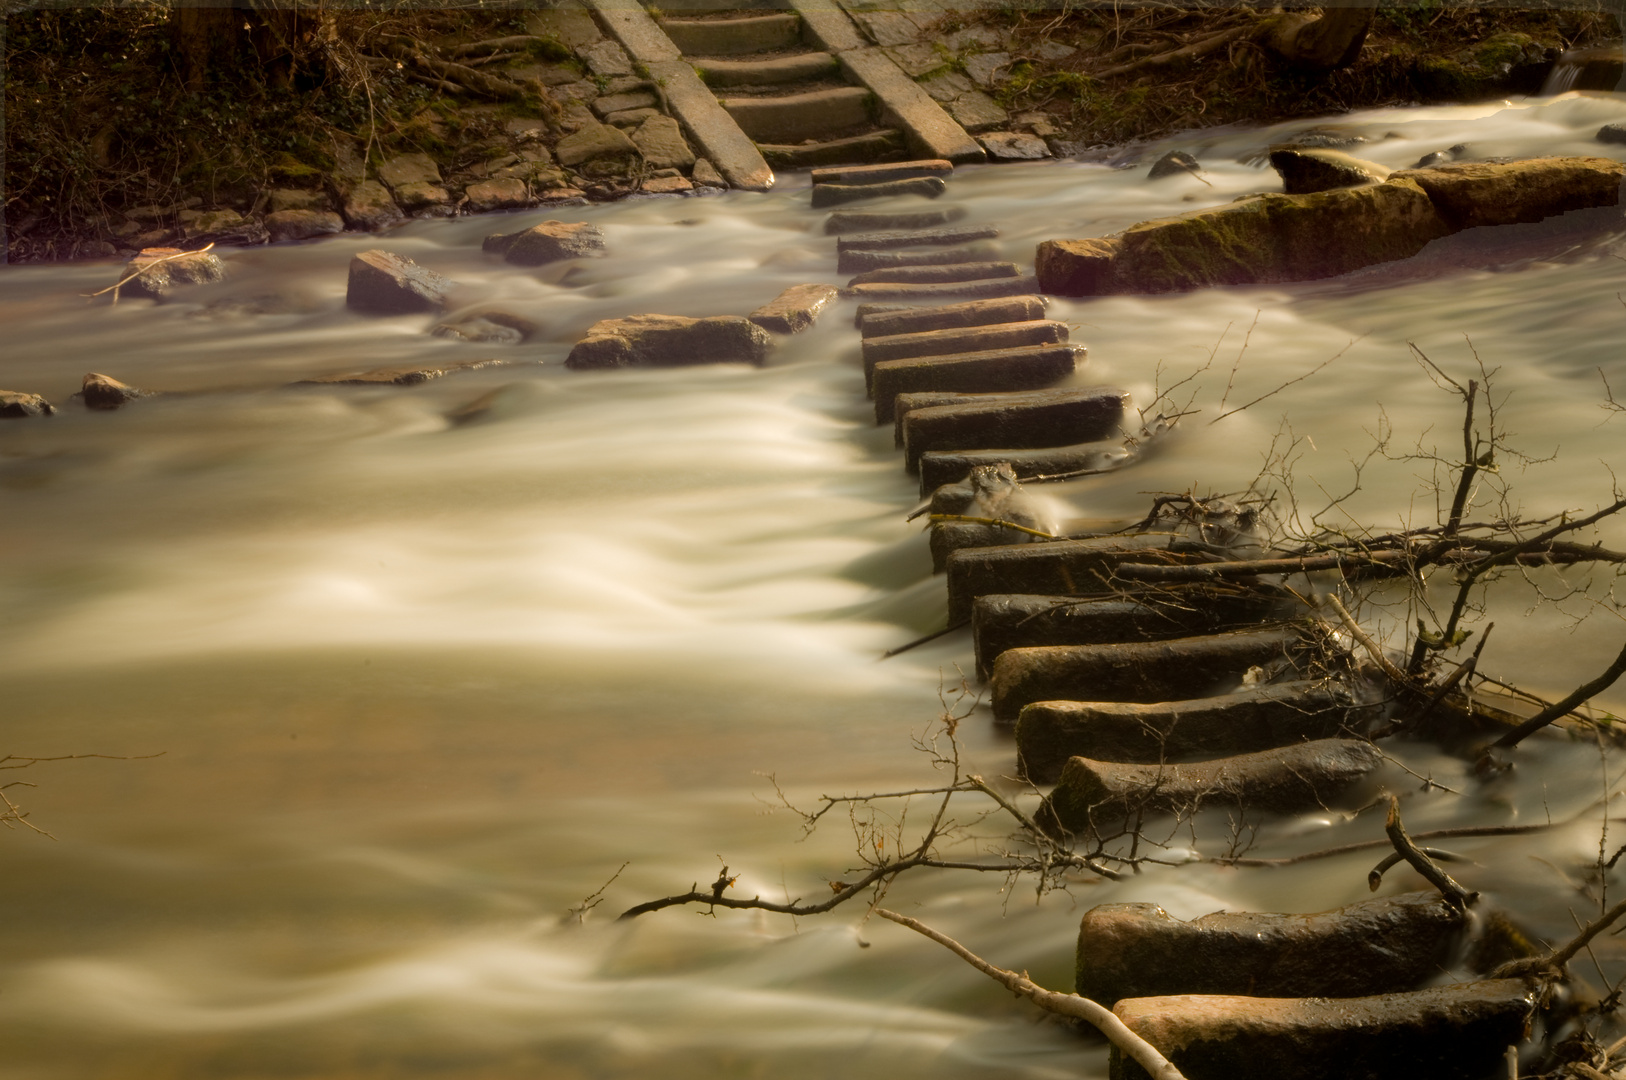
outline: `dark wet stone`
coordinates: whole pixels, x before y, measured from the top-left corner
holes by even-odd
[[[1096,387],[982,395],[977,401],[909,411],[903,422],[905,460],[909,472],[917,472],[920,456],[927,451],[997,448],[1036,448],[1105,439],[1118,434],[1127,395],[1113,387]]]
[[[119,288],[123,295],[147,296],[162,301],[178,287],[216,282],[226,278],[225,263],[213,252],[189,251],[173,248],[145,248],[127,263],[120,277],[138,274]]]
[[[1169,176],[1189,174],[1195,175],[1200,174],[1202,170],[1197,160],[1191,155],[1183,151],[1171,150],[1159,158],[1150,168],[1147,178],[1151,180],[1161,179]]]
[[[1000,449],[953,451],[932,451],[922,455],[920,463],[921,495],[926,495],[941,485],[954,483],[964,479],[973,467],[998,461],[1005,461],[1012,465],[1021,479],[1114,471],[1136,460],[1137,453],[1120,441],[1106,440],[1064,446],[1022,450]],[[901,395],[894,403],[895,413],[903,400],[914,395]]]
[[[1383,166],[1352,157],[1339,151],[1285,147],[1271,150],[1269,162],[1282,178],[1285,192],[1289,194],[1306,194],[1378,183],[1386,179],[1392,171]]]
[[[927,176],[873,183],[855,184],[818,183],[812,188],[811,205],[816,209],[868,199],[912,195],[935,199],[946,192],[946,184],[941,177]]]
[[[886,310],[864,310],[868,305],[861,306],[858,325],[864,339],[885,336],[1037,320],[1043,317],[1048,301],[1042,296],[1030,295],[970,301],[942,306],[890,308]]]
[[[133,387],[109,376],[96,373],[87,373],[84,378],[79,395],[87,408],[98,410],[113,410],[142,397],[149,396],[151,392]]]
[[[56,408],[40,395],[16,391],[0,390],[0,418],[14,419],[54,415]]]
[[[1180,564],[1202,561],[1203,554],[1190,545],[1163,535],[1130,534],[1122,536],[1074,539],[1035,546],[999,547],[957,552],[947,563],[950,623],[971,619],[973,600],[983,595],[1018,593],[1077,596],[1117,594],[1123,583],[1109,580],[1114,567],[1125,562],[1154,562]]]
[[[1626,143],[1626,123],[1611,123],[1600,128],[1594,137],[1600,142],[1612,144],[1621,144]]]
[[[396,314],[438,310],[443,306],[446,292],[452,284],[449,280],[403,256],[374,248],[356,255],[351,260],[346,301],[350,308],[375,313]]]
[[[960,206],[914,211],[837,211],[828,216],[824,230],[827,235],[859,232],[863,230],[925,230],[945,226],[964,217],[968,211]],[[880,246],[872,243],[860,246]]]
[[[913,357],[879,362],[870,370],[877,423],[885,424],[894,418],[897,397],[904,393],[942,391],[975,394],[1037,390],[1053,386],[1073,375],[1085,359],[1086,351],[1083,345],[1061,343],[999,348],[946,355]]]

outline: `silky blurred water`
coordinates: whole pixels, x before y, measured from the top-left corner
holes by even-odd
[[[918,495],[864,396],[850,301],[778,349],[768,367],[570,373],[561,361],[592,320],[631,313],[744,314],[793,283],[841,280],[801,176],[784,176],[774,193],[571,208],[553,215],[603,226],[608,258],[523,271],[480,254],[480,237],[546,219],[547,212],[412,224],[390,235],[225,252],[231,280],[166,302],[83,300],[116,278],[110,262],[0,271],[0,387],[40,392],[64,407],[54,419],[0,424],[0,754],[127,756],[35,765],[9,793],[54,840],[18,830],[1,835],[0,1075],[19,1078],[1077,1077],[1105,1075],[1101,1046],[1044,1021],[934,945],[853,909],[815,920],[677,910],[616,924],[619,909],[730,872],[741,895],[816,897],[855,860],[847,822],[835,815],[810,840],[773,801],[772,773],[793,800],[935,782],[914,745],[971,659],[963,632],[881,663],[882,651],[943,625],[947,603],[916,526],[903,521]],[[1079,382],[1123,385],[1142,403],[1213,356],[1181,432],[1135,468],[1058,489],[1082,517],[1138,518],[1154,492],[1245,488],[1284,427],[1301,437],[1295,488],[1308,509],[1345,492],[1376,434],[1391,429],[1390,459],[1370,462],[1345,510],[1353,520],[1396,526],[1433,520],[1428,464],[1406,453],[1460,448],[1460,408],[1409,355],[1409,341],[1460,380],[1492,367],[1501,425],[1533,461],[1501,466],[1526,514],[1592,510],[1608,499],[1626,421],[1605,409],[1604,379],[1626,401],[1626,227],[1616,211],[1440,242],[1417,259],[1330,282],[1052,303],[1091,352]],[[1101,235],[1136,221],[1276,187],[1275,175],[1243,160],[1311,125],[1370,138],[1352,152],[1395,168],[1460,141],[1480,155],[1608,154],[1591,133],[1626,116],[1620,96],[1567,95],[1487,106],[1380,110],[1265,130],[1204,132],[1156,146],[1195,153],[1209,182],[1069,161],[957,170],[947,200],[1002,228],[1004,256],[1026,263],[1041,238]],[[1462,793],[1429,792],[1393,768],[1413,830],[1463,823],[1577,821],[1534,837],[1452,843],[1477,861],[1459,874],[1550,937],[1594,903],[1573,888],[1599,850],[1600,795],[1622,770],[1593,746],[1553,739],[1528,743],[1513,776],[1486,786],[1427,745],[1397,747],[1409,767]],[[995,880],[921,875],[888,898],[1001,963],[1066,988],[1077,916],[1094,902],[1147,898],[1186,918],[1217,909],[1315,910],[1361,898],[1370,855],[1271,870],[1173,866],[1044,898]],[[1605,666],[1626,633],[1616,616],[1578,599],[1539,607],[1524,583],[1499,591],[1484,668],[1558,694]],[[348,257],[374,245],[405,254],[459,282],[458,304],[503,307],[543,326],[525,346],[473,346],[427,335],[428,317],[360,318],[342,304]],[[409,388],[284,387],[318,373],[492,355],[513,363]],[[1256,853],[1277,855],[1382,835],[1371,814],[1276,821],[1261,831]],[[88,370],[173,393],[102,414],[66,402]],[[982,710],[959,728],[971,769],[1009,774],[1014,747]],[[454,426],[446,412],[499,390],[485,421]],[[1340,354],[1328,368],[1217,424],[1213,419]],[[627,863],[584,922],[563,916]],[[1209,855],[1225,850],[1223,829],[1179,841]],[[241,302],[271,294],[285,314],[251,314]]]

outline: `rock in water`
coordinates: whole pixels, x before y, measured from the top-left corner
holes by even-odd
[[[54,415],[56,409],[40,395],[15,391],[0,390],[0,418],[23,418]]]
[[[124,269],[121,278],[136,272],[136,277],[120,286],[122,293],[164,300],[176,287],[220,281],[226,277],[225,264],[216,254],[201,251],[187,252],[174,248],[146,248],[131,259]]]
[[[374,248],[356,255],[350,265],[346,304],[354,309],[376,313],[399,314],[438,310],[443,306],[446,291],[453,284],[441,275],[420,266],[406,257]]]
[[[1283,179],[1284,191],[1289,194],[1305,194],[1377,183],[1387,179],[1392,171],[1381,165],[1356,158],[1336,150],[1281,147],[1272,150],[1269,155],[1270,163]]]
[[[131,401],[150,395],[150,391],[141,390],[99,373],[87,373],[84,378],[80,395],[86,407],[95,410],[114,410]]]
[[[1429,168],[1455,161],[1467,155],[1468,151],[1467,145],[1458,143],[1443,151],[1436,151],[1423,156],[1413,168]]]
[[[838,291],[834,286],[823,284],[806,284],[789,287],[773,300],[752,312],[748,317],[750,321],[772,332],[784,334],[797,333],[810,328],[828,304],[836,298]]]
[[[769,332],[740,316],[719,316],[699,319],[676,316],[650,314],[598,321],[576,345],[565,362],[573,369],[612,368],[631,366],[673,366],[729,362],[762,365],[773,342]]]
[[[1151,167],[1146,178],[1150,180],[1162,179],[1169,176],[1186,174],[1200,175],[1202,170],[1196,159],[1185,151],[1171,150],[1158,159]]]
[[[1595,137],[1598,142],[1620,144],[1626,143],[1626,123],[1611,123],[1600,128]]]
[[[1393,182],[1410,181],[1423,189],[1452,229],[1534,222],[1576,209],[1619,205],[1621,184],[1626,178],[1626,164],[1604,158],[1539,158],[1510,162],[1460,162],[1427,169],[1405,171],[1394,174]]]
[[[604,234],[599,226],[588,223],[566,223],[555,220],[548,220],[521,232],[489,235],[483,242],[483,251],[500,253],[510,263],[526,266],[535,266],[565,259],[601,256],[605,250]]]

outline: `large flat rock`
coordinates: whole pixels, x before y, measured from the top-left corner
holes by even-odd
[[[793,286],[780,293],[775,299],[753,311],[748,317],[750,321],[772,332],[784,334],[798,333],[811,327],[822,312],[837,297],[837,289],[830,285],[814,283]]]
[[[713,363],[764,363],[773,341],[769,332],[741,316],[719,316],[701,318],[649,314],[597,321],[567,357],[566,365],[574,369],[615,368],[633,366],[680,366]]]
[[[857,284],[842,290],[842,295],[862,300],[894,300],[921,303],[958,298],[981,297],[985,298],[1028,295],[1038,291],[1038,282],[1031,275],[934,283],[910,283],[874,282]]]
[[[1563,158],[1549,157],[1503,163],[1461,162],[1395,173],[1392,179],[1414,182],[1425,191],[1452,229],[1534,222],[1572,210],[1619,204],[1622,183],[1626,181],[1626,163],[1606,158]]]
[[[953,163],[942,159],[927,159],[913,161],[864,165],[844,165],[813,169],[811,173],[811,180],[814,185],[825,184],[873,184],[919,177],[949,177],[954,169]]]

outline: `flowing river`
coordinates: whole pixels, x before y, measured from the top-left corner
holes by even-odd
[[[122,756],[34,765],[7,791],[55,841],[18,828],[0,836],[0,1072],[9,1080],[267,1078],[1104,1077],[1105,1048],[1035,1014],[935,945],[849,906],[817,920],[677,909],[618,924],[622,908],[731,873],[739,895],[816,897],[855,860],[849,822],[838,812],[805,842],[795,816],[773,811],[772,773],[791,799],[933,784],[936,775],[915,745],[971,661],[965,631],[881,663],[881,652],[942,626],[947,603],[912,511],[919,496],[864,396],[850,301],[778,349],[768,366],[575,373],[561,361],[589,322],[639,312],[742,315],[793,283],[840,280],[802,175],[772,191],[410,224],[393,234],[224,252],[231,279],[163,303],[82,299],[116,279],[113,263],[12,267],[0,272],[1,387],[42,393],[62,408],[54,419],[0,422],[0,754]],[[1500,464],[1527,515],[1598,508],[1626,463],[1626,419],[1606,410],[1603,375],[1626,402],[1626,226],[1616,210],[1444,241],[1410,262],[1300,285],[1052,303],[1092,353],[1080,381],[1124,386],[1142,403],[1213,356],[1181,431],[1134,468],[1054,488],[1079,517],[1128,520],[1144,515],[1152,492],[1246,488],[1287,419],[1300,442],[1295,489],[1308,510],[1343,492],[1380,429],[1392,430],[1389,459],[1370,462],[1346,512],[1384,527],[1434,520],[1430,467],[1407,452],[1460,453],[1461,404],[1433,385],[1407,341],[1460,380],[1492,367],[1500,424],[1532,461]],[[1536,738],[1518,751],[1514,775],[1486,785],[1424,743],[1391,750],[1459,795],[1394,774],[1411,827],[1576,820],[1537,836],[1461,841],[1462,876],[1547,938],[1565,938],[1596,903],[1576,890],[1599,850],[1600,796],[1626,763],[1588,743]],[[1366,853],[1272,870],[1192,863],[1046,895],[992,877],[928,872],[901,881],[887,903],[937,925],[996,962],[1066,989],[1078,914],[1097,902],[1150,899],[1187,918],[1220,908],[1315,911],[1365,896]],[[1196,133],[1153,148],[1137,170],[1072,161],[958,169],[945,199],[1000,227],[1003,256],[1029,264],[1039,239],[1093,235],[1277,185],[1257,160],[1266,145],[1316,125]],[[1620,95],[1569,95],[1511,103],[1365,111],[1320,125],[1371,140],[1351,151],[1395,168],[1461,141],[1481,155],[1621,155],[1592,133],[1626,116]],[[1542,606],[1522,581],[1494,594],[1485,668],[1558,695],[1607,666],[1626,633],[1619,618],[1578,598]],[[381,245],[456,279],[467,298],[536,318],[543,330],[519,347],[469,345],[426,335],[426,317],[362,318],[343,306],[349,256]],[[527,272],[480,254],[479,239],[552,216],[601,224],[608,258]],[[319,373],[490,355],[521,361],[407,388],[283,387]],[[1372,813],[1280,820],[1260,832],[1253,854],[1277,855],[1382,836]],[[1013,771],[1014,745],[982,709],[959,728],[969,767],[991,776]],[[173,393],[102,414],[67,401],[90,370]],[[1175,146],[1197,154],[1207,175],[1147,182],[1144,164]],[[499,389],[486,421],[454,426],[447,411]],[[1331,366],[1222,421],[1209,420],[1313,369],[1342,350]],[[584,922],[565,914],[628,863]],[[1227,837],[1209,832],[1176,845],[1223,853]],[[1626,954],[1610,937],[1597,953],[1616,978]],[[1398,633],[1399,607],[1371,624]]]

